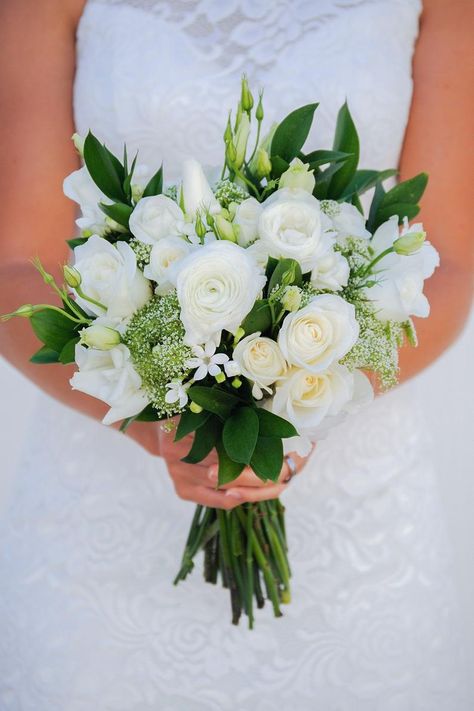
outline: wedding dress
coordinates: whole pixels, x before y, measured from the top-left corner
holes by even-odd
[[[269,711],[290,706],[297,711],[467,711],[465,677],[447,549],[426,436],[411,383],[379,399],[322,440],[307,467],[284,494],[293,576],[293,600],[282,619],[273,619],[269,605],[257,615],[255,631],[230,625],[228,592],[204,583],[198,569],[176,588],[172,586],[194,506],[177,498],[162,461],[145,453],[130,439],[45,398],[36,414],[8,508],[0,524],[0,711],[245,711]],[[229,107],[234,106],[241,74],[246,71],[253,86],[265,86],[266,125],[303,103],[320,101],[309,146],[330,147],[337,109],[347,97],[361,137],[362,167],[383,169],[397,165],[411,100],[411,63],[421,7],[416,0],[88,0],[78,30],[75,112],[78,132],[92,130],[118,152],[126,140],[130,154],[140,146],[140,161],[156,167],[163,159],[167,178],[177,177],[181,160],[191,155],[211,166],[222,160],[221,134]]]

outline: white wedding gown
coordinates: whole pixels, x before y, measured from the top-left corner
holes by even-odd
[[[177,498],[163,464],[122,435],[44,398],[33,423],[9,505],[0,523],[0,711],[268,711],[290,707],[297,711],[468,711],[465,671],[444,532],[423,424],[410,384],[382,398],[331,433],[284,496],[293,573],[293,600],[282,619],[273,619],[269,605],[257,617],[255,630],[230,625],[228,592],[204,583],[199,568],[176,588],[172,586],[194,506]],[[267,124],[300,104],[320,100],[310,146],[330,146],[337,109],[347,96],[361,136],[362,167],[387,168],[397,164],[411,100],[411,64],[421,6],[418,0],[89,0],[79,26],[75,107],[77,127],[82,134],[90,128],[116,150],[140,148],[140,160],[155,167],[163,160],[168,178],[176,177],[181,159],[191,155],[212,166],[222,159],[221,135],[228,108],[235,104],[241,74],[246,70],[254,87],[264,85]]]

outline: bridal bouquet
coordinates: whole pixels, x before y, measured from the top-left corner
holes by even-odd
[[[218,458],[218,486],[231,482],[249,465],[261,480],[277,481],[286,451],[308,454],[314,441],[345,416],[373,397],[366,371],[375,375],[383,389],[397,383],[397,352],[405,338],[415,344],[415,330],[410,316],[428,317],[429,308],[422,286],[438,264],[437,252],[426,240],[422,225],[408,223],[415,215],[428,178],[423,173],[386,191],[382,184],[394,171],[358,170],[359,140],[347,104],[339,111],[332,150],[305,150],[317,103],[294,110],[262,139],[263,103],[261,94],[256,106],[245,77],[237,110],[224,129],[225,158],[220,179],[211,187],[200,165],[188,159],[179,185],[164,184],[162,168],[145,179],[146,169],[123,155],[122,162],[90,133],[85,139],[74,138],[85,164],[64,181],[65,194],[80,204],[79,237],[69,241],[74,257],[64,268],[64,284],[58,284],[37,259],[33,262],[58,297],[58,304],[25,305],[3,318],[26,316],[43,346],[31,359],[36,363],[77,363],[71,386],[109,404],[104,423],[162,420],[171,427],[178,415],[175,440],[194,434],[186,462],[198,463],[215,450]],[[281,615],[281,604],[290,602],[289,571],[283,504],[276,500],[238,506],[229,512],[197,506],[175,583],[186,578],[198,553],[204,551],[204,579],[230,588],[233,623],[245,612],[252,628],[255,608],[270,600],[276,617]],[[375,187],[367,220],[363,214],[359,195]],[[256,124],[256,138],[250,139],[252,123]]]

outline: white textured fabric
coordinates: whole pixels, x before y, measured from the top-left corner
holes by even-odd
[[[274,620],[268,607],[258,615],[254,632],[230,626],[228,592],[203,583],[199,570],[176,588],[172,586],[193,506],[177,499],[163,465],[124,437],[47,400],[36,417],[11,503],[0,524],[0,710],[11,711],[269,711],[290,705],[297,711],[467,711],[465,676],[447,548],[429,450],[411,383],[384,397],[331,433],[284,496],[293,570],[293,600],[282,619]],[[242,70],[266,87],[268,119],[279,117],[298,104],[320,99],[311,145],[329,145],[337,109],[347,95],[361,135],[363,167],[389,168],[397,163],[411,98],[411,59],[420,8],[417,0],[323,0],[319,2],[272,0],[95,0],[87,4],[79,29],[75,106],[78,131],[90,128],[116,149],[141,146],[141,159],[153,166],[162,161],[178,175],[179,161],[190,153],[211,166],[221,159],[220,137],[228,107],[233,105]]]

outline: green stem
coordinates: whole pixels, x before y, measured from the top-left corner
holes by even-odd
[[[259,144],[261,128],[262,121],[258,121],[257,132],[256,140],[254,148],[252,153],[250,157],[246,163],[247,165],[251,162],[254,157]]]
[[[394,252],[393,247],[389,247],[372,260],[363,270],[361,276],[366,276],[371,273],[373,267],[387,255]]]
[[[107,307],[105,306],[101,303],[97,301],[86,295],[83,291],[79,285],[76,289],[77,294],[82,298],[92,304],[96,306],[104,311],[107,311]]]
[[[246,558],[247,580],[247,612],[249,629],[253,629],[254,620],[253,609],[253,601],[254,587],[253,583],[254,577],[253,564],[252,541],[254,506],[250,504],[247,510],[247,517],[246,534],[247,538],[246,545]]]
[[[51,305],[45,304],[41,304],[34,307],[38,311],[47,309],[55,311],[59,313],[63,316],[76,323],[87,323],[87,324],[91,323],[91,319],[85,319],[84,317],[78,318],[73,317],[73,316],[62,309],[58,307]]]
[[[258,191],[250,180],[246,178],[246,177],[240,170],[236,170],[235,172],[236,176],[240,178],[249,188],[253,193],[258,200],[260,198],[259,193]]]

